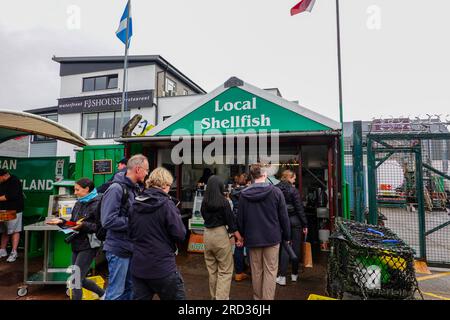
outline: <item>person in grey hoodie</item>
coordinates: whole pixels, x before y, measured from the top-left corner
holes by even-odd
[[[127,164],[127,172],[116,174],[112,184],[107,190],[103,196],[101,203],[101,223],[103,228],[106,229],[106,238],[103,249],[108,262],[109,276],[105,300],[132,300],[132,281],[129,269],[130,260],[133,250],[133,246],[128,233],[128,219],[132,205],[136,196],[139,192],[138,183],[143,183],[149,171],[149,164],[146,157],[140,154],[132,157]],[[123,197],[127,197],[125,202]]]
[[[250,166],[250,173],[255,183],[241,191],[238,212],[238,229],[243,239],[244,245],[249,248],[253,291],[253,296],[255,300],[271,300],[275,299],[276,279],[278,269],[279,251],[281,241],[290,241],[290,223],[283,193],[277,188],[270,184],[265,182],[268,176],[267,172],[269,168],[267,165],[257,163]]]

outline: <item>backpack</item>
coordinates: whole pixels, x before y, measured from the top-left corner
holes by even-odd
[[[100,199],[99,204],[97,208],[96,214],[96,218],[97,230],[95,234],[98,240],[103,241],[107,240],[106,239],[107,229],[103,228],[102,224],[101,223],[101,205],[103,198],[103,194],[99,195]],[[122,188],[121,208],[125,208],[128,210],[129,205],[128,201],[129,197],[129,191],[127,187],[122,183],[117,182]]]

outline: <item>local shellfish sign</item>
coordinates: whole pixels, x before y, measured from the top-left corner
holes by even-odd
[[[206,118],[201,119],[201,130],[214,129],[226,129],[241,128],[264,127],[271,127],[271,121],[270,117],[264,114],[260,114],[256,116],[247,113],[247,110],[257,110],[257,101],[255,96],[250,100],[231,102],[225,102],[223,103],[219,100],[215,100],[215,106],[214,110],[216,113],[229,112],[234,112],[228,118],[219,120],[214,117]],[[242,114],[237,116],[235,112],[242,112]]]

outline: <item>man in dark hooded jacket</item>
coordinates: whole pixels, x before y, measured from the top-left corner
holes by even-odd
[[[151,300],[156,293],[161,300],[185,300],[184,282],[176,266],[176,243],[185,240],[186,232],[179,210],[168,194],[173,178],[169,171],[163,168],[156,168],[150,175],[147,181],[148,188],[137,198],[132,208],[129,223],[129,234],[134,246],[134,250],[130,268],[132,276],[134,296],[136,300]]]
[[[290,224],[285,201],[283,194],[279,189],[268,183],[266,183],[268,167],[259,163],[250,166],[250,173],[255,183],[248,187],[241,192],[238,211],[238,225],[239,231],[244,239],[245,246],[249,248],[252,277],[252,281],[254,296],[254,300],[271,300],[275,299],[276,279],[278,268],[279,249],[281,241],[290,241]]]

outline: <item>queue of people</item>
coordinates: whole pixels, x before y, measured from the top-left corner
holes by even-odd
[[[161,300],[186,300],[184,280],[176,265],[177,243],[184,240],[187,232],[174,199],[168,194],[174,178],[165,168],[157,168],[150,173],[148,159],[142,155],[135,155],[127,161],[126,171],[117,173],[104,194],[99,194],[91,180],[84,178],[75,183],[75,194],[78,198],[70,221],[55,219],[47,223],[71,228],[74,232],[69,236],[73,254],[73,268],[79,275],[80,281],[73,290],[72,299],[82,300],[82,288],[92,291],[105,300],[148,300],[158,295]],[[267,182],[268,166],[258,163],[250,166],[250,175],[240,174],[229,196],[225,191],[225,182],[220,176],[210,175],[204,181],[207,185],[201,207],[201,213],[204,219],[204,257],[209,279],[209,288],[211,299],[226,300],[230,298],[230,289],[234,271],[236,281],[241,281],[248,277],[245,271],[245,260],[244,251],[248,253],[253,291],[253,299],[258,300],[271,300],[275,298],[276,284],[284,285],[289,261],[282,242],[292,244],[297,255],[299,254],[301,232],[306,233],[306,219],[298,192],[293,186],[295,174],[288,170],[283,173],[280,184],[275,186]],[[86,278],[89,268],[97,254],[102,242],[108,265],[109,277],[107,287],[105,291]],[[298,281],[298,263],[292,266],[292,281]],[[230,237],[235,237],[234,253]],[[145,190],[140,187],[145,181]]]
[[[230,194],[233,210],[224,196],[224,184],[220,177],[212,175],[208,180],[201,212],[205,221],[204,243],[205,247],[205,261],[209,275],[211,299],[229,299],[229,289],[231,284],[233,264],[231,260],[231,246],[227,235],[232,234],[235,238],[236,245],[234,253],[235,281],[243,281],[247,276],[244,271],[244,252],[248,250],[249,256],[254,300],[271,300],[275,299],[276,284],[286,285],[286,276],[289,260],[285,246],[292,245],[297,256],[300,257],[301,233],[307,234],[307,223],[299,192],[294,188],[295,178],[295,173],[289,170],[284,171],[282,175],[282,182],[276,186],[267,182],[269,166],[258,163],[250,166],[250,178],[245,173],[235,177],[235,185]],[[298,262],[293,262],[291,279],[296,282],[298,278]],[[286,245],[279,245],[284,241]]]

